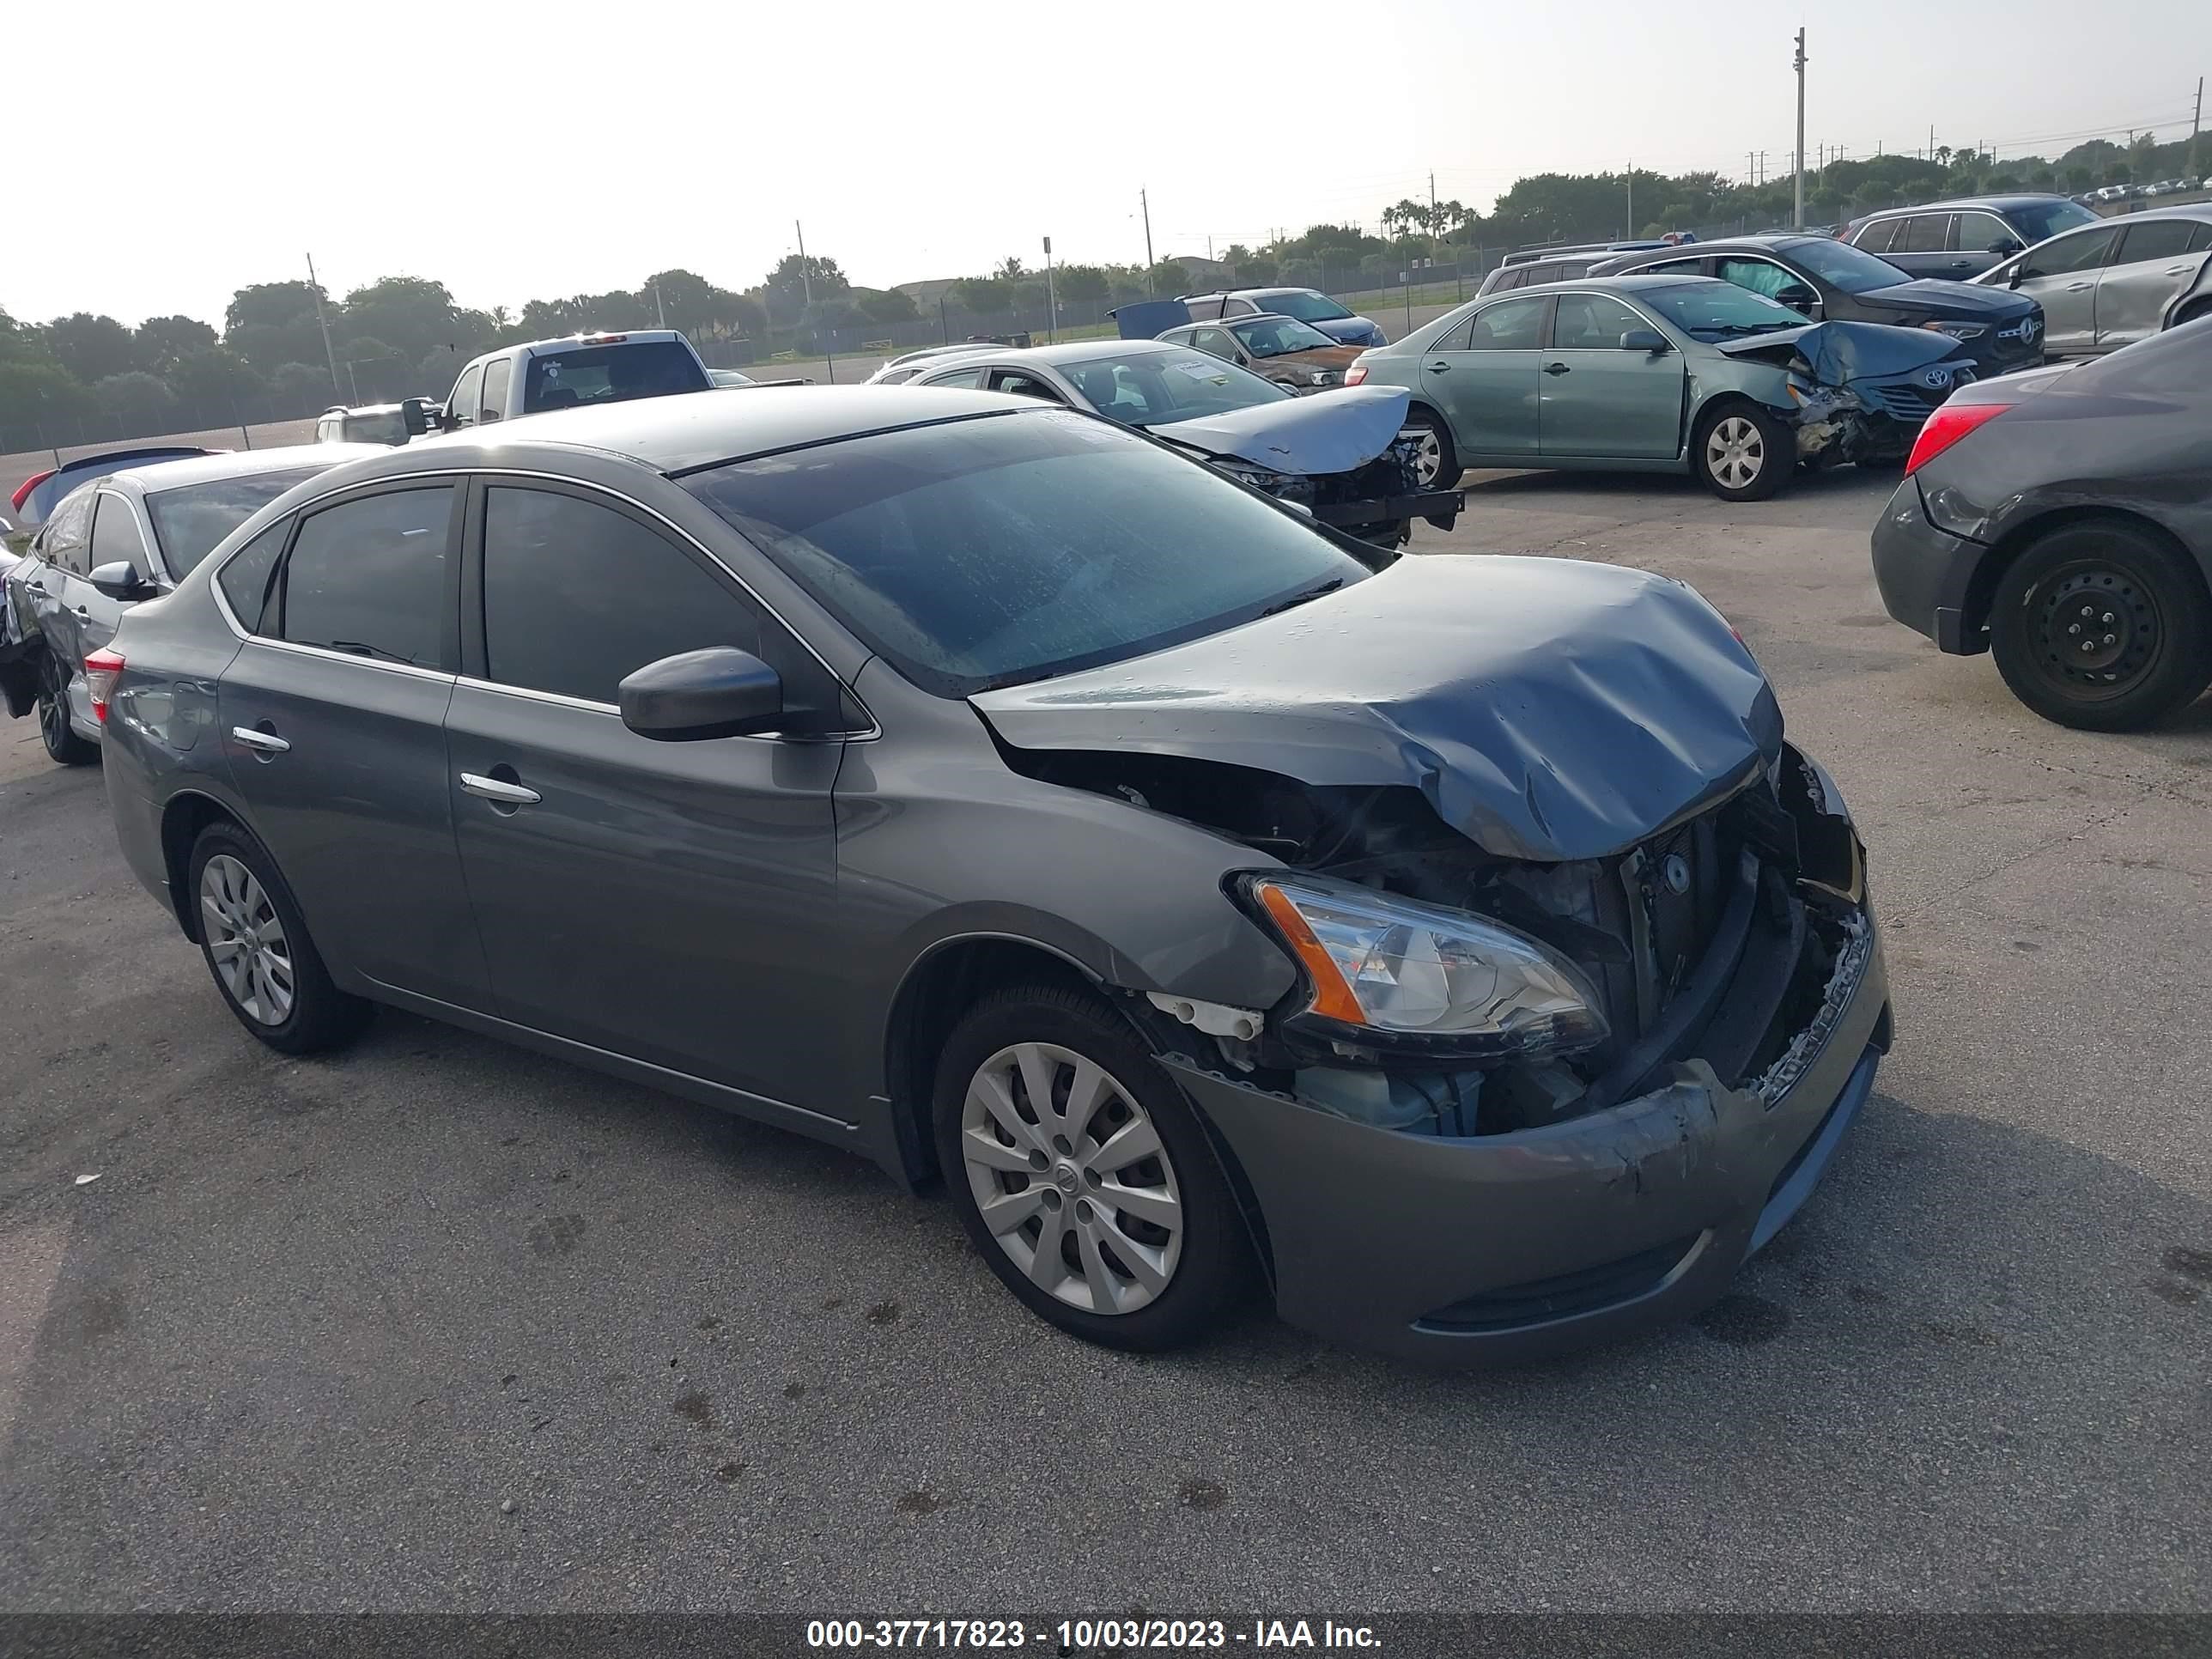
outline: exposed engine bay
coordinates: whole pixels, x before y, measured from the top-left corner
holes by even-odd
[[[1008,764],[1038,779],[1105,794],[1218,830],[1297,870],[1503,923],[1571,962],[1601,1000],[1605,1036],[1571,1052],[1467,1063],[1287,1019],[1310,995],[1305,986],[1255,1020],[1155,996],[1137,1015],[1164,1045],[1206,1066],[1375,1127],[1436,1135],[1495,1135],[1579,1118],[1666,1085],[1680,1061],[1701,1060],[1722,1085],[1777,1097],[1821,1045],[1826,1019],[1850,1000],[1871,946],[1857,838],[1815,766],[1786,744],[1777,761],[1727,798],[1614,856],[1547,863],[1498,857],[1445,824],[1419,791],[1402,787],[1318,787],[1243,766],[1174,756],[1005,749]]]
[[[1845,322],[1828,322],[1723,343],[1717,348],[1736,359],[1763,362],[1784,371],[1800,459],[1820,465],[1895,459],[1906,453],[1928,416],[1957,388],[1976,379],[1961,343],[1939,331]]]

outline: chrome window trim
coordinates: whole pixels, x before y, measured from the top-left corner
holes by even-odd
[[[1594,297],[1605,298],[1620,305],[1669,342],[1678,356],[1682,349],[1669,330],[1625,294],[1589,287],[1571,288],[1562,284],[1556,289],[1555,298],[1578,297]],[[1619,347],[1583,347],[1565,348],[1554,345],[1542,349],[1547,352],[1602,351],[1618,352]]]
[[[325,660],[362,666],[414,678],[451,684],[459,678],[448,672],[339,651],[301,642],[281,640],[258,635],[245,635],[243,643],[308,656]]]
[[[465,675],[455,677],[457,688],[494,694],[621,720],[618,705],[488,681]],[[870,725],[863,729],[822,733],[787,734],[779,732],[744,733],[733,734],[739,740],[800,743],[870,741],[881,736],[881,731],[870,714]],[[845,688],[859,704],[857,695]]]
[[[363,481],[369,487],[415,480],[458,480],[465,485],[470,479],[527,478],[595,493],[641,513],[702,554],[804,650],[866,716],[867,725],[853,732],[782,739],[773,734],[743,734],[759,738],[789,741],[867,740],[881,735],[880,723],[855,690],[836,672],[807,638],[719,555],[659,510],[607,485],[565,475],[516,467],[454,467]],[[343,660],[432,675],[485,689],[620,715],[616,706],[416,668],[411,665],[391,664],[282,641],[245,630],[233,613],[218,578],[222,569],[256,538],[249,536],[211,568],[209,585],[222,618],[240,641],[287,647]],[[319,504],[365,486],[354,483],[326,490],[297,505],[289,516],[297,519],[319,507]]]

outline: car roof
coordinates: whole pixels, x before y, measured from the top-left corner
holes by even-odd
[[[2003,209],[2036,205],[2061,201],[2069,201],[2073,198],[2054,192],[2021,192],[1948,198],[1906,207],[1876,210],[1865,216],[1868,220],[1903,216],[1912,213],[1966,208]]]
[[[2162,208],[2146,209],[2136,213],[2108,217],[2103,220],[2104,223],[2123,226],[2136,224],[2145,221],[2197,220],[2212,222],[2212,202],[2176,204]],[[2081,226],[2076,230],[2092,228],[2087,226]]]
[[[150,495],[180,488],[229,478],[252,477],[312,466],[328,468],[349,461],[391,453],[391,445],[325,442],[216,453],[123,470],[102,481]]]
[[[1616,276],[1588,276],[1527,285],[1495,295],[1478,296],[1485,301],[1503,300],[1557,290],[1583,289],[1631,295],[1694,283],[1714,283],[1721,279],[1690,273],[1630,273]]]
[[[987,348],[994,361],[1038,363],[1051,367],[1091,362],[1104,355],[1125,355],[1188,351],[1190,348],[1154,340],[1104,337],[1027,348]],[[1218,322],[1210,319],[1176,326],[1227,326],[1230,320],[1239,323],[1257,319],[1242,318]]]
[[[1176,296],[1184,301],[1279,294],[1320,294],[1322,290],[1297,285],[1271,284],[1225,289]]]
[[[861,434],[937,422],[950,418],[1039,407],[1034,399],[960,389],[855,385],[798,388],[787,398],[726,400],[708,392],[640,398],[600,406],[547,411],[432,437],[400,447],[363,446],[390,459],[391,465],[361,475],[407,471],[416,465],[471,465],[473,453],[511,451],[522,446],[591,449],[629,459],[669,475]]]

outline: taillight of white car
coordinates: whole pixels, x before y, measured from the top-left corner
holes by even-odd
[[[104,725],[108,716],[109,702],[118,680],[126,664],[123,655],[111,649],[102,648],[88,654],[82,661],[90,704],[95,719]]]
[[[1368,370],[1365,365],[1356,362],[1346,370],[1344,383],[1347,386],[1354,386],[1363,384],[1367,376]]]

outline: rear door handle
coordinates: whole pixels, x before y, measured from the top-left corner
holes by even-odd
[[[1553,362],[1546,365],[1543,372],[1547,374],[1556,376],[1571,373],[1571,366],[1561,362]]]
[[[89,614],[88,608],[80,605],[67,607],[71,614],[82,620],[89,621]]]
[[[459,787],[465,792],[499,804],[517,806],[538,804],[542,799],[538,793],[521,785],[478,775],[465,773],[459,775]]]
[[[264,753],[276,754],[288,752],[291,746],[289,741],[271,732],[243,726],[234,726],[231,734],[234,739],[250,748]]]
[[[1426,367],[1429,372],[1437,374],[1449,372],[1451,366],[1448,362],[1438,361],[1429,363]]]

